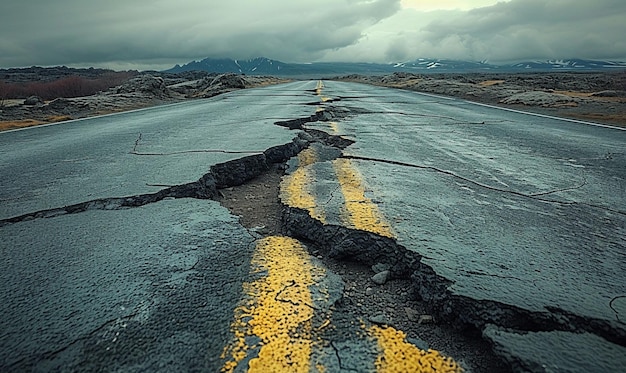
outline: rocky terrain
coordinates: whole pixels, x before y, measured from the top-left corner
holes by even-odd
[[[399,72],[383,76],[353,75],[331,78],[336,80],[349,81],[451,96],[499,106],[626,127],[626,70],[603,72],[504,73],[418,74]],[[5,130],[87,117],[200,98],[206,98],[235,90],[285,82],[285,78],[243,75],[231,73],[211,73],[198,71],[175,73],[149,72],[129,74],[130,78],[120,85],[99,92],[93,95],[69,98],[62,97],[49,100],[36,96],[18,99],[0,97],[0,130]],[[4,70],[3,81],[48,81],[69,77],[78,70],[65,68],[30,68]],[[80,69],[81,76],[91,77],[104,72],[97,69]]]
[[[504,73],[431,74],[396,73],[383,76],[372,76],[352,75],[335,78],[339,80],[364,83],[457,97],[488,104],[498,105],[510,108],[614,125],[626,126],[626,71],[597,73],[593,72],[521,73],[508,74]]]
[[[285,82],[286,80],[272,77],[254,76],[247,76],[232,74],[220,74],[201,72],[190,72],[175,74],[148,72],[134,76],[120,85],[98,93],[88,96],[69,98],[56,98],[52,100],[45,100],[37,96],[31,96],[25,99],[5,99],[0,102],[0,130],[12,129],[30,126],[136,109],[157,105],[182,101],[191,99],[206,98],[235,90]]]

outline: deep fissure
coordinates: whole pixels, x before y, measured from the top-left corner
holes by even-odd
[[[451,322],[461,327],[478,331],[490,324],[521,332],[550,331],[587,331],[612,342],[626,347],[626,330],[617,322],[579,316],[555,307],[550,307],[544,312],[535,312],[493,301],[473,299],[454,294],[448,289],[452,282],[436,273],[433,268],[421,262],[421,255],[406,248],[393,239],[368,232],[335,225],[323,224],[309,215],[308,211],[288,206],[283,204],[282,229],[289,236],[311,242],[327,256],[336,260],[354,261],[371,266],[380,263],[390,265],[391,278],[411,280],[415,296],[425,301],[437,317]],[[171,198],[219,199],[219,190],[244,184],[271,170],[275,165],[282,164],[299,153],[313,142],[321,142],[329,146],[344,149],[355,141],[314,129],[304,128],[306,123],[342,119],[354,114],[349,109],[328,108],[308,117],[276,122],[279,126],[303,131],[292,142],[270,148],[263,152],[212,166],[209,172],[195,182],[168,187],[157,192],[126,197],[103,198],[53,209],[38,211],[0,220],[0,226],[41,218],[47,218],[93,210],[112,210],[137,207]],[[531,198],[550,193],[522,196]],[[361,157],[344,157],[353,159],[372,160]],[[135,143],[134,152],[141,138],[141,134]],[[439,171],[432,167],[423,167]]]
[[[281,163],[296,155],[309,144],[312,138],[302,135],[298,135],[289,143],[272,147],[261,153],[251,155],[211,166],[209,172],[196,181],[184,184],[171,186],[157,185],[166,188],[153,193],[149,193],[120,197],[105,197],[55,208],[36,211],[0,220],[0,227],[8,224],[12,224],[35,219],[52,218],[69,214],[74,214],[92,210],[117,210],[138,207],[161,201],[167,198],[217,199],[219,189],[240,185],[256,177],[270,169],[273,164]],[[141,138],[141,134],[135,142],[135,150]]]
[[[291,236],[315,243],[317,247],[322,248],[329,257],[341,260],[353,260],[370,266],[379,263],[390,265],[392,278],[412,280],[415,295],[429,304],[431,311],[439,317],[455,323],[462,328],[468,327],[480,330],[489,324],[521,332],[560,331],[578,332],[583,331],[595,334],[615,344],[626,346],[626,329],[617,321],[596,319],[577,315],[555,307],[548,307],[545,312],[536,312],[494,301],[473,299],[464,296],[453,294],[448,289],[452,282],[436,273],[433,268],[421,262],[422,256],[406,248],[390,238],[341,226],[324,224],[310,216],[308,211],[284,205],[283,223],[285,231]],[[339,115],[332,108],[312,115],[310,122],[331,120],[346,117],[352,114],[349,110],[341,110]],[[529,195],[508,190],[502,191],[546,202],[567,203],[539,198],[543,195],[559,192],[558,190]],[[342,155],[341,157],[350,159],[382,162],[420,168],[420,166],[364,157]],[[423,167],[448,174],[485,187],[490,187],[447,171],[431,167]],[[302,126],[308,122],[303,118],[289,123],[289,128],[293,128],[292,124],[298,124],[299,129],[310,131]],[[582,184],[565,190],[580,188],[586,183],[586,179]],[[587,204],[591,207],[606,209],[606,207]],[[610,210],[622,214],[625,212]]]

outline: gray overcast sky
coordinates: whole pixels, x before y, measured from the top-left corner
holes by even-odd
[[[626,0],[391,0],[221,0],[1,0],[0,5],[0,67],[44,66],[55,65],[108,67],[118,69],[159,69],[207,57],[231,57],[241,59],[262,56],[289,62],[341,61],[396,62],[425,57],[482,60],[500,62],[533,59],[581,58],[626,60]]]

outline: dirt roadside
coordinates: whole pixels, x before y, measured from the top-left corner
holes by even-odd
[[[399,73],[383,76],[369,76],[353,75],[333,78],[337,80],[362,83],[455,97],[477,102],[547,115],[558,116],[616,126],[626,127],[626,71],[610,71],[606,72],[568,72],[546,73],[478,73],[456,74],[423,74]]]
[[[220,74],[199,72],[175,74],[161,74],[155,72],[138,75],[120,85],[89,96],[66,98],[57,98],[53,100],[44,100],[36,96],[32,96],[26,99],[18,99],[6,98],[0,100],[0,131],[22,128],[132,110],[166,104],[211,97],[221,94],[242,89],[265,86],[287,82],[288,80],[279,78],[262,76],[247,76],[232,74]]]
[[[329,79],[354,82],[449,96],[487,104],[548,115],[558,116],[616,126],[626,127],[626,71],[600,72],[512,73],[419,74],[398,73],[382,76],[351,75]],[[179,74],[163,74],[152,72],[141,74],[130,79],[121,85],[90,96],[71,98],[59,98],[49,101],[39,100],[35,97],[29,100],[5,98],[0,102],[0,131],[126,111],[199,98],[205,98],[240,89],[258,87],[288,82],[284,78],[196,72]]]

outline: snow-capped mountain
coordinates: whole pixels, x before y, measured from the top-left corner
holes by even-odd
[[[284,69],[288,64],[262,57],[246,60],[228,59],[218,59],[206,58],[202,60],[189,62],[183,66],[177,65],[166,71],[172,73],[197,70],[204,71],[226,73],[238,73],[254,75],[282,75],[281,69]]]
[[[524,70],[594,70],[613,69],[617,68],[626,69],[626,62],[592,60],[576,59],[566,59],[564,60],[527,61],[517,63],[510,65],[510,68]]]
[[[442,59],[430,59],[422,58],[411,61],[385,64],[375,63],[326,62],[306,63],[287,63],[266,58],[261,57],[247,60],[207,58],[199,61],[193,61],[183,65],[177,65],[165,72],[175,73],[198,70],[219,73],[236,73],[252,75],[299,76],[332,76],[354,74],[387,74],[395,72],[429,73],[502,72],[557,71],[588,71],[614,69],[626,69],[626,62],[588,60],[578,59],[535,61],[529,61],[510,64],[491,64],[486,61],[473,61]]]
[[[394,68],[399,69],[405,69],[409,71],[419,70],[436,71],[476,71],[497,69],[499,67],[483,62],[442,59],[427,59],[421,58],[416,60],[402,63],[398,63],[394,65]]]

